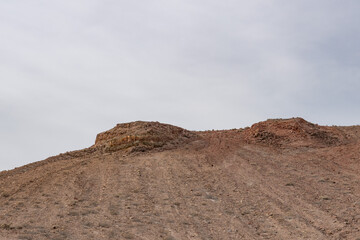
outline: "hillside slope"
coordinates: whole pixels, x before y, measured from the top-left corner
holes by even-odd
[[[360,239],[360,127],[325,127],[310,123],[300,118],[270,120],[254,124],[251,128],[216,131],[194,132],[158,122],[138,122],[119,124],[111,130],[99,134],[94,145],[86,149],[62,154],[9,171],[0,172],[0,239],[173,239]]]

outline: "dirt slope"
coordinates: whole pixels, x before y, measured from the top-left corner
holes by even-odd
[[[95,144],[89,148],[60,155],[13,170],[0,172],[0,239],[168,239],[360,239],[360,127],[328,127],[315,125],[300,118],[270,120],[254,124],[251,128],[217,131],[193,132],[169,125],[152,122],[136,122],[118,125],[114,128],[97,136]]]

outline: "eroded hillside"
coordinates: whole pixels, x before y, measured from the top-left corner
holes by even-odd
[[[119,124],[114,128],[98,135],[94,145],[86,149],[63,154],[13,170],[0,172],[0,239],[196,239],[360,239],[360,126],[336,127],[319,126],[299,118],[270,120],[258,123],[249,128],[218,131],[194,132],[170,125],[153,122],[138,122]]]

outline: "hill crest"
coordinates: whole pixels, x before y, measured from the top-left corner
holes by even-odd
[[[9,171],[0,171],[0,239],[12,240],[17,239],[37,240],[54,239],[165,239],[169,240],[190,239],[355,239],[359,237],[360,221],[360,175],[360,126],[342,127],[330,127],[313,124],[299,118],[287,119],[273,119],[258,123],[248,128],[216,131],[190,131],[166,124],[140,121],[115,125],[113,129],[98,134],[94,145],[85,149],[62,154]]]
[[[129,123],[117,124],[114,128],[98,134],[95,141],[95,147],[102,147],[105,152],[112,152],[121,150],[125,150],[127,152],[145,152],[157,148],[170,149],[193,140],[196,136],[196,134],[182,128],[167,124],[156,122],[135,121]]]

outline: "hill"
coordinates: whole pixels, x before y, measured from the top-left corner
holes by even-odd
[[[59,239],[235,239],[360,239],[360,126],[340,127],[319,126],[298,118],[286,119],[273,119],[255,124],[249,128],[217,131],[190,131],[170,125],[156,122],[135,122],[116,125],[112,130],[98,134],[94,145],[86,149],[62,154],[9,171],[0,172],[0,239]]]

